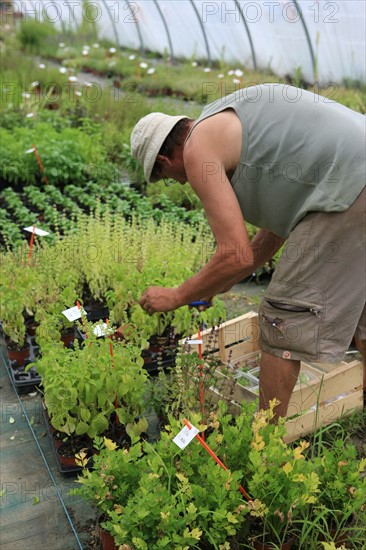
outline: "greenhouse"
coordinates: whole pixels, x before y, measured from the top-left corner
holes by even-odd
[[[0,257],[1,489],[0,549],[5,550],[153,550],[157,549],[260,550],[366,550],[365,265],[365,116],[366,110],[365,3],[357,0],[230,0],[221,2],[189,0],[0,1],[1,111]]]

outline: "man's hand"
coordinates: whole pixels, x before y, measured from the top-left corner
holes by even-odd
[[[177,309],[180,305],[177,298],[177,290],[174,288],[167,288],[155,286],[151,286],[145,291],[139,300],[140,306],[150,315],[157,312],[166,312],[171,311]]]

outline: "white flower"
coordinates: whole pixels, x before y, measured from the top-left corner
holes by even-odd
[[[227,74],[230,76],[234,75],[234,70],[229,70]]]
[[[132,54],[131,55],[130,54],[128,58],[129,60],[133,60],[137,57],[133,54]]]
[[[79,91],[75,91],[75,95],[80,96],[82,96],[82,93]]]
[[[57,45],[61,48],[64,48],[65,47],[65,43],[61,42]]]
[[[203,72],[207,73],[212,71],[211,70],[209,67],[207,67],[203,69]]]
[[[83,56],[87,56],[89,53],[89,51],[87,50],[83,50],[82,53]]]
[[[150,68],[147,70],[147,74],[150,75],[155,73],[155,68]]]
[[[235,76],[240,77],[242,77],[244,73],[240,69],[236,69],[234,72]]]
[[[40,69],[45,69],[46,67],[46,65],[42,63],[40,63],[39,66]]]
[[[22,97],[26,98],[24,99],[29,99],[31,97],[29,93],[24,92],[23,94],[22,92]]]
[[[84,45],[82,49],[84,50],[88,50],[91,48],[87,45]]]
[[[148,68],[148,64],[144,62],[142,62],[138,65],[143,69],[147,69]]]
[[[217,78],[221,79],[224,78],[225,75],[221,73],[217,75]]]
[[[233,79],[232,82],[235,84],[240,84],[241,82],[241,81],[237,79]]]
[[[68,79],[69,82],[77,82],[77,80],[78,80],[76,76],[69,76]]]
[[[116,62],[112,60],[112,61],[109,62],[108,66],[110,67],[114,67],[116,64]]]
[[[26,118],[30,118],[34,117],[34,113],[28,113],[27,115],[26,113]]]
[[[191,67],[195,67],[199,64],[195,61],[193,61],[191,65],[193,66]]]
[[[64,67],[60,67],[59,70],[59,71],[61,74],[65,74],[67,71],[68,70]]]
[[[85,86],[90,87],[94,86],[93,85],[93,83],[89,82],[85,82]]]
[[[94,43],[93,46],[93,48],[98,48],[101,46],[97,43]]]
[[[116,53],[117,49],[116,51],[116,48],[112,47],[109,49],[109,52],[113,54]]]
[[[39,86],[39,82],[37,81],[33,81],[35,82],[32,82],[30,86],[33,88],[35,88],[35,87]]]

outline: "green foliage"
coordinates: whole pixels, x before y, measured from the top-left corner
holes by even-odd
[[[23,312],[26,311],[31,314],[33,302],[32,304],[31,294],[33,287],[37,285],[35,274],[26,266],[26,255],[24,254],[22,263],[19,263],[18,258],[12,255],[8,256],[7,269],[1,269],[0,286],[0,292],[1,296],[0,305],[0,317],[5,335],[13,342],[21,346],[24,342],[25,338],[25,326]]]
[[[171,548],[172,544],[176,547],[196,547],[197,543],[210,544],[215,549],[240,531],[244,523],[245,513],[242,504],[242,497],[238,489],[240,473],[225,471],[215,464],[199,445],[193,441],[185,451],[180,451],[171,440],[182,427],[174,420],[168,432],[163,433],[160,441],[154,445],[136,442],[128,451],[111,451],[107,448],[102,450],[96,458],[93,471],[84,470],[79,480],[81,487],[72,491],[95,503],[100,510],[105,513],[107,518],[103,525],[115,538],[117,544],[128,544],[138,548]],[[212,439],[208,439],[209,446]]]
[[[288,536],[288,532],[294,520],[299,517],[308,516],[312,505],[316,501],[319,490],[320,480],[311,462],[305,460],[305,456],[301,453],[310,445],[303,441],[293,448],[282,441],[285,434],[284,419],[280,419],[278,425],[269,424],[273,418],[274,400],[268,410],[256,413],[253,423],[253,435],[249,457],[248,469],[250,478],[248,483],[249,493],[254,496],[254,500],[248,506],[252,517],[260,518],[263,523],[263,531],[260,536],[278,544],[285,541]]]
[[[327,529],[327,521],[321,501],[330,483],[338,486],[337,492],[349,500],[354,497],[354,509],[358,515],[364,503],[365,495],[362,474],[364,462],[355,459],[354,452],[349,449],[343,455],[340,441],[333,464],[337,459],[348,457],[350,462],[338,464],[337,469],[349,467],[351,472],[339,478],[332,466],[325,477],[318,465],[304,455],[308,444],[304,441],[291,445],[283,443],[284,427],[282,420],[279,425],[271,424],[273,410],[254,413],[255,404],[243,404],[243,411],[235,418],[228,414],[225,406],[220,402],[217,412],[209,415],[207,424],[202,426],[200,414],[191,413],[190,421],[207,432],[205,442],[230,470],[221,469],[194,439],[183,451],[177,449],[171,439],[182,429],[183,421],[170,416],[159,441],[153,444],[135,440],[129,451],[113,450],[113,444],[107,440],[96,442],[101,451],[95,459],[93,470],[84,469],[78,480],[81,486],[72,492],[95,504],[103,516],[102,527],[112,534],[117,545],[124,545],[136,548],[170,548],[173,542],[176,547],[232,548],[239,542],[246,548],[252,547],[254,540],[272,542],[274,548],[280,548],[282,542],[291,538],[296,548],[307,550],[319,548],[319,536],[330,542],[332,538]],[[247,503],[237,488],[243,486],[252,498]],[[357,529],[355,523],[351,526],[351,541],[356,544],[363,539],[352,535]],[[324,454],[320,464],[322,468],[332,459]],[[350,482],[355,489],[351,496],[347,496]]]
[[[39,22],[35,20],[26,19],[21,21],[17,37],[22,47],[27,51],[34,54],[38,54],[42,53],[51,37],[57,36],[57,32],[53,24],[45,22]]]
[[[74,181],[82,182],[98,176],[99,171],[103,170],[107,162],[105,149],[101,142],[101,135],[87,128],[82,129],[65,128],[58,132],[48,123],[35,123],[33,128],[16,128],[11,131],[6,129],[0,129],[0,137],[3,147],[0,168],[4,182],[9,184],[32,183],[42,180],[42,174],[36,160],[34,153],[25,154],[35,145],[39,154],[49,183],[61,186]]]
[[[111,321],[116,324],[131,323],[146,340],[155,334],[162,334],[167,327],[173,326],[179,334],[189,334],[191,327],[191,313],[186,305],[175,312],[149,316],[138,306],[138,299],[149,285],[176,286],[200,269],[210,255],[212,244],[208,228],[204,225],[188,227],[178,222],[164,221],[157,225],[154,220],[140,221],[134,217],[129,220],[118,217],[112,218],[108,210],[102,215],[97,207],[96,213],[89,216],[79,214],[71,230],[61,238],[56,232],[52,244],[47,243],[47,237],[36,241],[29,266],[26,260],[27,246],[3,254],[1,268],[4,281],[11,280],[11,287],[19,291],[19,300],[4,299],[2,315],[10,323],[21,315],[23,306],[27,304],[40,323],[49,323],[49,315],[53,315],[59,325],[63,310],[74,305],[76,300],[82,298],[84,284],[90,295],[97,300],[105,300],[111,311]],[[217,324],[225,315],[221,302],[217,299],[212,307],[201,314],[202,322]],[[23,280],[30,274],[33,282],[30,290]],[[19,198],[10,190],[5,194],[16,202]],[[40,336],[45,341],[47,330],[42,329]],[[33,188],[31,195],[38,198],[38,192]],[[52,196],[56,196],[55,188],[51,188]],[[19,269],[12,268],[18,261]],[[16,309],[19,315],[13,314]]]
[[[111,352],[111,341],[105,337],[98,338],[94,332],[98,325],[86,322],[84,318],[81,327],[87,337],[81,344],[75,339],[73,350],[60,343],[50,343],[42,347],[42,357],[37,360],[36,367],[41,376],[45,395],[45,401],[52,424],[56,429],[69,435],[73,434],[80,435],[85,433],[91,438],[106,431],[111,413],[115,410],[120,422],[133,428],[144,408],[144,396],[147,373],[143,368],[143,361],[140,350],[148,344],[140,339],[138,343],[113,342],[113,358]]]
[[[315,469],[322,485],[323,489],[319,495],[317,501],[317,506],[326,511],[325,519],[328,523],[332,521],[338,526],[347,524],[350,518],[354,514],[366,504],[366,458],[360,461],[357,456],[357,451],[355,446],[338,439],[334,443],[330,449],[323,445],[321,450],[321,454],[313,458]]]
[[[184,207],[187,209],[201,209],[201,203],[197,196],[189,185],[189,184],[182,185],[178,184],[168,187],[166,187],[163,181],[154,183],[151,183],[147,185],[146,193],[153,205],[158,206],[165,203],[161,200],[165,197],[173,204]]]

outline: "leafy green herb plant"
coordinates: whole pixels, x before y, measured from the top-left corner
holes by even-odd
[[[91,438],[107,430],[112,411],[116,413],[120,422],[126,426],[128,432],[140,432],[146,430],[146,423],[139,420],[144,413],[146,372],[143,368],[143,361],[141,357],[141,348],[135,344],[114,342],[111,353],[111,340],[107,338],[98,338],[94,332],[97,326],[84,320],[82,328],[88,336],[83,342],[75,340],[73,349],[67,348],[61,343],[50,343],[42,347],[42,357],[37,360],[36,367],[42,378],[45,402],[52,425],[58,430],[68,435],[74,434],[79,435],[86,434]]]

